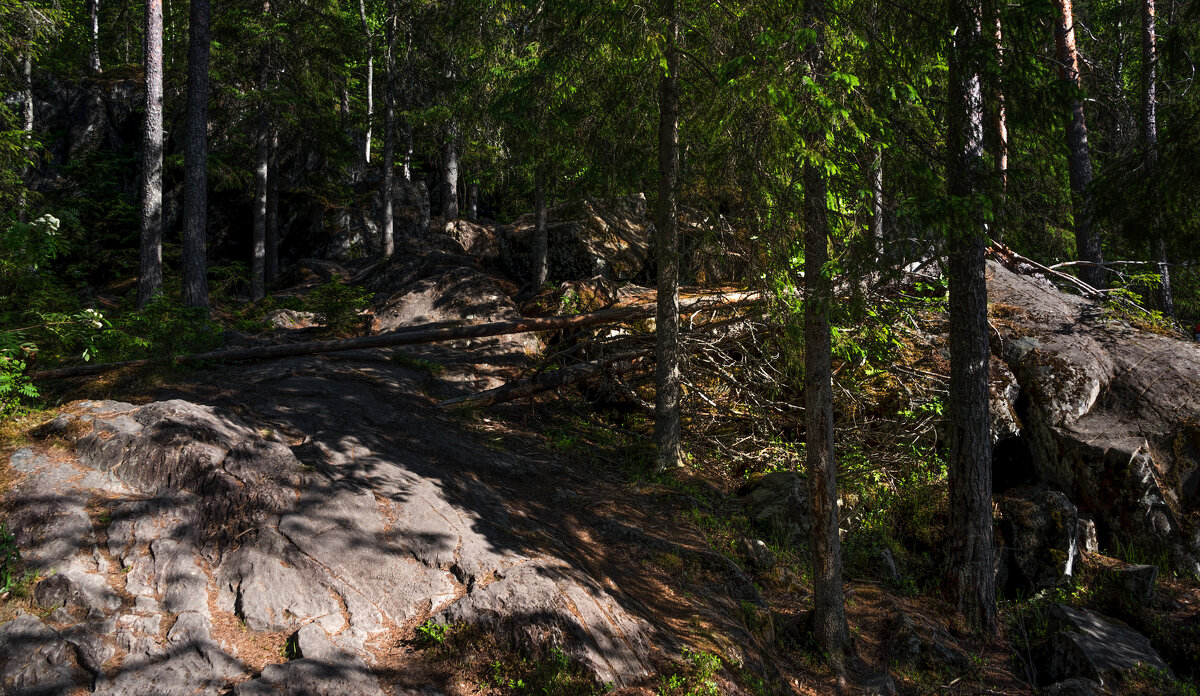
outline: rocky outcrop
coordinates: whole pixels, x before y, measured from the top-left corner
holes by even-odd
[[[27,567],[43,574],[33,596],[52,613],[48,622],[26,614],[0,626],[0,692],[16,694],[64,693],[81,686],[103,694],[383,694],[374,650],[397,639],[371,640],[431,617],[457,625],[478,624],[532,652],[558,647],[600,683],[629,684],[649,675],[653,633],[620,595],[561,558],[527,549],[510,539],[508,512],[496,490],[477,478],[482,470],[508,477],[525,476],[519,465],[422,416],[413,386],[398,368],[378,376],[395,389],[386,396],[313,358],[249,368],[239,374],[239,400],[271,426],[221,408],[175,399],[142,405],[105,401],[75,402],[36,433],[67,446],[51,455],[40,445],[18,451],[8,462],[20,477],[4,499]],[[294,648],[259,672],[239,659],[240,638],[221,628],[232,621],[251,634],[290,635]],[[308,434],[291,448],[276,429]]]
[[[739,492],[749,517],[764,532],[787,543],[797,540],[807,540],[811,531],[810,505],[808,497],[807,480],[794,472],[773,472],[760,477],[743,487]]]
[[[1200,473],[1200,400],[1196,396],[1200,378],[1200,344],[1133,328],[1093,302],[1061,292],[1042,277],[1015,273],[995,262],[988,263],[989,291],[998,334],[993,337],[993,350],[1009,365],[1021,388],[1021,432],[1038,479],[1063,492],[1078,509],[1095,521],[1101,548],[1119,541],[1152,556],[1169,555],[1175,568],[1200,573],[1200,530],[1194,525],[1200,500],[1196,494]]]
[[[1050,611],[1054,631],[1048,640],[1034,651],[1034,660],[1039,683],[1045,685],[1076,679],[1090,680],[1102,686],[1145,666],[1170,675],[1168,666],[1146,638],[1133,630],[1117,625],[1095,613],[1056,603]]]
[[[1002,516],[1001,529],[1005,542],[1003,559],[1009,564],[1007,575],[1010,585],[1029,593],[1069,582],[1079,561],[1077,511],[1065,495],[1058,491],[1042,490],[1024,495],[1011,494],[997,498],[997,504]]]

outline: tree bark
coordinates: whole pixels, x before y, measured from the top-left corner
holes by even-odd
[[[1054,0],[1057,10],[1055,36],[1060,78],[1068,84],[1074,93],[1070,105],[1071,117],[1066,129],[1070,186],[1073,194],[1074,224],[1078,258],[1097,264],[1104,263],[1101,242],[1093,227],[1093,215],[1091,189],[1093,174],[1083,102],[1078,95],[1081,85],[1074,29],[1074,20],[1071,0]],[[1083,266],[1080,272],[1085,282],[1099,289],[1105,286],[1105,272],[1100,266]]]
[[[278,273],[279,221],[279,209],[278,202],[279,186],[278,127],[272,127],[270,137],[270,152],[268,164],[265,258],[264,270],[265,280],[268,285],[274,281]]]
[[[999,185],[998,206],[993,236],[998,241],[1003,241],[1005,210],[1007,195],[1009,140],[1007,124],[1006,99],[1002,78],[1004,62],[1003,33],[1002,20],[999,8],[996,8],[994,20],[994,34],[997,69],[995,81],[995,121],[994,125],[996,138],[995,170]]]
[[[870,171],[870,185],[872,200],[872,211],[868,245],[868,260],[872,261],[878,258],[883,250],[885,213],[884,204],[884,186],[883,153],[882,148],[876,148]]]
[[[534,204],[535,212],[534,249],[534,263],[533,293],[539,292],[546,282],[548,277],[548,238],[547,211],[545,189],[545,168],[539,165],[535,171],[535,199]]]
[[[374,107],[373,88],[374,73],[373,68],[373,43],[374,39],[368,21],[365,8],[365,0],[359,0],[360,15],[366,43],[368,56],[366,82],[366,128],[363,149],[363,161],[364,167],[370,163],[372,132],[372,124]]]
[[[21,56],[20,75],[20,120],[25,152],[27,156],[32,152],[32,143],[34,123],[34,106],[32,86],[32,47],[28,45]],[[20,222],[28,222],[27,197],[24,180],[29,174],[27,167],[22,167],[21,175],[22,179],[21,185],[17,200],[17,215]]]
[[[447,223],[457,220],[459,216],[458,195],[458,163],[457,140],[457,125],[452,121],[447,128],[446,141],[444,146],[443,167],[442,198],[443,217]]]
[[[660,83],[660,115],[658,153],[660,175],[656,216],[656,235],[658,266],[656,327],[656,379],[655,440],[657,448],[656,470],[660,472],[682,465],[680,410],[681,379],[679,347],[679,263],[677,246],[679,151],[679,21],[677,0],[663,0],[663,13],[668,23],[666,42],[666,71]]]
[[[182,276],[184,305],[191,307],[209,307],[207,272],[207,148],[210,30],[210,0],[192,0],[190,7],[189,28],[188,83],[186,103],[184,195]]]
[[[146,111],[142,158],[142,201],[138,306],[143,308],[157,295],[161,294],[162,278],[162,236],[163,230],[162,201],[163,130],[163,11],[162,0],[147,0],[145,27],[145,53]]]
[[[984,121],[981,56],[985,55],[982,32],[982,10],[980,0],[950,0],[953,34],[950,64],[950,103],[948,139],[948,193],[963,203],[954,207],[964,211],[951,220],[949,245],[950,391],[948,404],[950,432],[949,476],[950,500],[950,587],[956,598],[959,611],[974,630],[991,636],[997,629],[993,560],[991,446],[988,391],[989,361],[985,252],[986,222],[971,199],[980,198],[984,176]]]
[[[478,219],[478,202],[479,186],[476,182],[467,183],[467,192],[466,199],[467,215],[468,219],[473,221]]]
[[[99,17],[101,0],[88,0],[87,3],[89,18],[89,49],[88,68],[91,74],[99,74],[101,71],[101,65],[99,53]]]
[[[271,122],[269,113],[271,106],[267,99],[270,77],[269,40],[264,36],[259,58],[260,62],[259,89],[259,114],[256,137],[255,188],[252,213],[253,221],[251,283],[251,301],[258,301],[265,297],[267,219],[267,205]],[[267,22],[271,10],[269,0],[264,0],[262,7],[263,22]]]
[[[380,225],[383,258],[390,258],[394,252],[393,226],[394,222],[394,202],[395,138],[396,134],[394,81],[395,67],[394,55],[396,15],[398,11],[394,1],[389,3],[391,11],[385,25],[386,40],[385,71],[385,127],[381,185],[381,201],[382,207]]]
[[[831,328],[829,314],[834,297],[833,283],[829,274],[827,184],[821,167],[810,162],[803,165],[804,265],[804,318],[806,462],[809,481],[809,502],[813,522],[811,536],[814,603],[814,638],[835,671],[842,675],[850,651],[849,634],[845,613],[840,545],[833,408]],[[806,61],[817,81],[824,70],[825,10],[823,1],[810,5],[809,12],[818,36],[807,52]],[[806,134],[809,148],[824,151],[825,132],[815,129]]]
[[[1142,136],[1146,169],[1151,181],[1156,181],[1158,158],[1157,123],[1157,70],[1156,13],[1155,0],[1143,0],[1142,15],[1143,52],[1142,97]],[[1174,318],[1175,311],[1166,241],[1160,228],[1160,220],[1156,214],[1157,206],[1152,204],[1152,210],[1149,220],[1155,240],[1155,251],[1161,282],[1158,289],[1159,306],[1165,316]]]

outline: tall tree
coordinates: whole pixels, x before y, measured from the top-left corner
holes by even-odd
[[[447,224],[459,218],[458,195],[459,162],[458,155],[458,127],[456,121],[452,120],[446,126],[445,142],[443,149],[442,176],[441,189],[443,218]]]
[[[270,152],[268,168],[265,253],[264,271],[265,275],[265,281],[268,285],[274,281],[278,273],[279,223],[279,141],[278,126],[271,128]]]
[[[143,307],[162,291],[162,240],[163,226],[162,201],[163,133],[163,11],[162,0],[147,0],[145,24],[145,96],[146,109],[142,159],[142,202],[139,281],[138,286],[138,306]]]
[[[950,582],[961,614],[973,629],[989,635],[997,630],[993,558],[991,444],[988,391],[989,361],[985,251],[986,219],[981,213],[984,175],[984,112],[982,88],[983,58],[988,50],[983,41],[981,0],[950,0],[950,14],[953,30],[950,56],[947,187],[954,201],[949,241],[950,392],[949,396],[950,440],[949,469],[950,507]]]
[[[1142,7],[1142,114],[1141,123],[1145,165],[1152,179],[1156,173],[1158,161],[1157,112],[1157,66],[1156,13],[1155,0],[1143,0]],[[1155,254],[1161,279],[1159,287],[1159,304],[1165,316],[1174,317],[1175,311],[1166,241],[1158,221],[1152,218],[1151,222],[1155,244]]]
[[[100,74],[101,68],[99,49],[100,10],[101,0],[87,0],[87,4],[89,20],[89,47],[88,70],[93,74]]]
[[[667,24],[665,36],[665,71],[661,79],[659,93],[660,118],[658,136],[659,179],[656,218],[656,249],[658,269],[656,322],[656,384],[655,439],[657,447],[657,471],[664,471],[682,463],[680,411],[681,380],[679,338],[679,265],[677,231],[678,223],[679,133],[679,31],[680,23],[677,0],[662,0],[662,15]]]
[[[267,96],[270,80],[270,49],[269,36],[266,28],[269,23],[271,11],[270,0],[264,0],[262,6],[263,31],[259,57],[259,112],[256,136],[255,183],[252,216],[252,245],[251,300],[256,301],[265,297],[267,212],[271,122],[270,115],[271,104]]]
[[[994,159],[996,176],[998,180],[999,194],[998,219],[994,229],[994,237],[1001,242],[1003,238],[1003,215],[1007,198],[1009,141],[1006,100],[1002,75],[1004,66],[1004,52],[1002,19],[999,7],[994,9],[994,44],[996,59],[996,76],[994,82],[994,125],[996,144],[996,151]]]
[[[394,58],[398,9],[394,0],[389,1],[390,12],[385,22],[385,132],[382,162],[383,171],[381,179],[381,201],[382,205],[380,225],[382,240],[382,253],[385,258],[391,257],[394,251],[394,240],[393,236],[394,214],[393,208],[395,196],[394,186],[396,125],[395,102],[395,62]]]
[[[829,264],[830,233],[824,164],[810,154],[803,165],[804,261],[804,321],[806,458],[811,512],[813,521],[811,539],[814,598],[814,636],[836,671],[842,673],[850,647],[848,627],[845,614],[838,513],[832,382],[832,351],[830,311],[834,296]],[[823,0],[809,3],[809,13],[817,36],[807,49],[805,59],[814,84],[820,84],[825,68],[825,9]],[[825,133],[820,127],[809,127],[806,133],[806,149],[825,157]]]
[[[32,36],[30,36],[20,58],[20,118],[22,137],[22,147],[26,153],[31,152],[31,148],[34,129],[34,109],[32,73],[33,55]],[[17,201],[18,220],[26,221],[28,216],[27,205],[27,199],[23,185]],[[27,173],[24,167],[20,173],[23,180]]]
[[[534,275],[533,292],[538,292],[546,282],[548,274],[548,251],[546,195],[545,191],[546,181],[545,167],[538,165],[535,169],[535,194],[534,198],[535,216],[534,247]]]
[[[207,152],[210,28],[210,0],[190,0],[188,74],[184,155],[184,206],[182,276],[184,305],[191,307],[208,307],[207,256]]]
[[[1071,88],[1070,119],[1066,128],[1069,178],[1074,204],[1074,225],[1078,259],[1092,263],[1082,267],[1081,274],[1084,281],[1096,288],[1103,288],[1105,284],[1105,272],[1102,266],[1103,256],[1100,238],[1093,228],[1094,213],[1091,192],[1093,173],[1083,101],[1080,94],[1081,82],[1075,36],[1075,22],[1071,0],[1054,0],[1057,12],[1055,27],[1056,51],[1060,78]]]
[[[367,49],[366,102],[366,129],[362,153],[364,166],[370,163],[372,137],[372,124],[374,112],[374,72],[373,68],[374,48],[374,36],[369,23],[364,0],[359,0],[360,16]]]

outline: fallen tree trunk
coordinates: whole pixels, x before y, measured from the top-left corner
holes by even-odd
[[[439,408],[468,405],[475,407],[483,407],[511,401],[545,391],[585,381],[606,372],[616,375],[626,374],[641,367],[640,359],[654,355],[652,348],[612,356],[591,362],[582,363],[560,370],[513,382],[485,391],[444,400],[436,404]]]
[[[96,375],[119,369],[171,364],[181,365],[217,361],[227,362],[272,359],[307,355],[485,337],[613,324],[652,317],[656,311],[653,303],[642,304],[568,316],[553,316],[469,325],[437,325],[408,328],[381,335],[239,349],[226,349],[196,354],[50,369],[31,373],[30,378],[36,380],[61,379]],[[719,306],[730,307],[756,301],[760,294],[751,292],[731,292],[680,299],[681,314]]]

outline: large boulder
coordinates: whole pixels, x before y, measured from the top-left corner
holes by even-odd
[[[1035,650],[1033,656],[1039,682],[1045,685],[1072,679],[1087,679],[1102,685],[1130,674],[1144,666],[1170,675],[1170,669],[1146,637],[1130,629],[1116,624],[1096,613],[1055,603],[1050,612],[1053,632],[1047,640]]]
[[[750,518],[763,532],[788,543],[797,540],[808,540],[812,525],[807,480],[795,472],[774,472],[763,475],[741,489],[742,501]]]
[[[1001,530],[1006,543],[1005,551],[1011,562],[1008,580],[1029,592],[1060,585],[1069,581],[1079,560],[1077,511],[1065,495],[1058,491],[1043,490],[1026,496],[1011,495],[998,498],[997,503],[1002,515]]]
[[[994,351],[1009,365],[1021,388],[1021,426],[1038,479],[1063,493],[1096,522],[1102,547],[1117,540],[1153,556],[1168,554],[1174,567],[1193,573],[1200,572],[1200,534],[1195,521],[1200,507],[1200,398],[1200,344],[1130,327],[1094,302],[1064,293],[1026,268],[1019,275],[997,263],[988,262],[989,300],[1004,310],[1002,320],[995,321]]]

